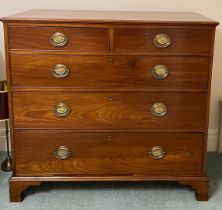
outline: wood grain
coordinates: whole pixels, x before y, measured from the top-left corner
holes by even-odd
[[[123,23],[125,24],[130,23],[130,24],[134,23],[138,24],[142,23],[157,24],[171,24],[184,25],[182,24],[188,25],[193,24],[197,25],[198,24],[203,26],[206,25],[212,25],[214,26],[218,24],[217,22],[210,19],[199,14],[190,12],[155,12],[145,11],[143,12],[133,11],[86,11],[68,10],[36,9],[31,10],[8,16],[0,19],[1,21],[14,22],[24,22],[28,23],[43,22],[47,23],[48,22],[59,23],[66,22],[91,23]]]
[[[50,88],[55,87],[78,88],[87,89],[98,88],[103,89],[126,88],[134,90],[143,89],[151,90],[149,89],[182,90],[207,90],[209,59],[204,57],[180,56],[165,56],[161,57],[157,56],[89,56],[61,55],[54,55],[48,54],[42,55],[10,54],[11,62],[12,86],[20,88],[31,87]],[[57,63],[61,63],[65,65],[69,68],[70,72],[69,76],[65,78],[55,78],[52,74],[52,69]],[[152,73],[153,67],[158,64],[165,65],[170,71],[170,75],[165,79],[155,79]],[[112,63],[109,62],[111,58]]]
[[[195,194],[197,201],[208,201],[209,197],[208,198],[209,194],[208,196],[209,190],[209,181],[207,180],[205,181],[179,181],[180,184],[185,185],[189,185],[195,190]]]
[[[134,29],[128,28],[124,29],[120,28],[114,30],[114,52],[144,52],[148,51],[155,52],[190,52],[188,53],[195,52],[204,52],[209,53],[211,48],[210,39],[211,41],[211,33],[212,33],[211,29],[183,29],[165,28],[143,29]],[[156,35],[161,33],[167,34],[170,38],[172,42],[170,46],[166,48],[159,48],[154,45],[153,41]],[[146,32],[148,35],[148,39],[144,39],[144,35]]]
[[[208,181],[205,172],[205,167],[212,64],[215,27],[218,23],[195,13],[142,12],[69,11],[55,10],[32,10],[0,19],[4,22],[7,74],[9,85],[9,99],[11,139],[13,162],[13,174],[10,180],[10,201],[21,201],[22,192],[30,186],[37,185],[45,181],[133,181],[164,180],[177,181],[185,185],[191,185],[196,192],[197,200],[208,200]],[[59,62],[69,66],[71,73],[67,78],[61,80],[53,78],[51,74],[51,66]],[[171,71],[170,75],[164,80],[157,80],[152,77],[151,70],[154,64],[165,64]],[[59,48],[51,46],[49,39],[53,33],[58,31],[66,34],[70,40],[65,47]],[[154,46],[153,39],[158,33],[167,33],[173,42],[169,47],[160,49]],[[71,108],[71,114],[65,118],[57,118],[52,110],[58,102],[67,103]],[[70,159],[63,161],[55,159],[53,152],[60,145],[68,146],[73,152]],[[162,117],[156,117],[150,114],[150,107],[157,102],[163,102],[168,108],[167,116]],[[153,160],[149,155],[149,150],[154,146],[162,146],[167,155],[161,160]],[[148,33],[148,37],[144,40],[144,33]]]
[[[211,49],[212,53],[210,59],[209,69],[208,80],[208,89],[206,101],[206,124],[205,131],[206,133],[204,141],[204,149],[203,154],[204,152],[203,162],[205,163],[203,168],[205,173],[206,173],[206,169],[207,163],[206,165],[207,159],[207,154],[208,136],[209,118],[210,112],[211,94],[211,89],[212,75],[212,71],[214,55],[214,46],[215,36],[216,28],[214,28],[212,37],[211,38]]]
[[[15,128],[38,128],[71,129],[137,129],[158,130],[162,131],[174,129],[177,130],[185,130],[189,131],[196,130],[202,131],[205,127],[205,117],[204,113],[205,107],[205,94],[197,93],[171,93],[167,94],[163,93],[131,92],[74,92],[65,93],[67,92],[53,92],[49,93],[45,92],[14,92],[14,105],[13,109],[14,113],[14,124]],[[52,110],[55,105],[61,102],[68,104],[72,110],[70,115],[64,118],[57,118]],[[162,102],[167,106],[168,110],[167,116],[159,117],[153,116],[150,111],[153,104],[158,102]]]
[[[10,198],[10,202],[21,202],[23,200],[24,196],[23,192],[31,186],[38,186],[42,183],[39,181],[26,181],[18,182],[11,179],[9,181],[9,190]]]
[[[9,118],[9,123],[10,131],[9,129],[10,135],[11,155],[12,159],[12,175],[14,175],[15,169],[14,171],[15,165],[15,155],[14,138],[14,117],[12,105],[13,103],[12,91],[12,87],[11,82],[12,84],[11,76],[10,61],[9,50],[8,41],[9,43],[8,30],[8,24],[6,23],[3,24],[4,28],[4,36],[5,52],[6,56],[5,57],[6,71],[8,90],[8,100]]]
[[[47,176],[63,174],[95,174],[100,175],[104,174],[135,175],[140,175],[144,174],[149,175],[201,175],[202,171],[202,156],[203,134],[193,133],[183,133],[179,134],[175,133],[130,133],[132,134],[124,133],[101,132],[99,133],[78,133],[61,131],[48,132],[42,131],[32,132],[15,132],[16,144],[16,156],[17,154],[16,171],[17,175],[34,175]],[[61,145],[69,147],[73,154],[70,159],[64,160],[59,160],[54,156],[53,152]],[[158,145],[162,147],[167,154],[162,160],[154,160],[149,154],[151,148]],[[34,152],[32,148],[35,148]]]
[[[59,27],[9,27],[8,31],[9,35],[9,49],[17,49],[30,50],[28,49],[37,50],[61,50],[59,51],[65,50],[82,51],[86,52],[89,51],[94,51],[107,52],[109,48],[108,37],[108,30],[100,28],[75,28],[67,27],[69,28]],[[62,47],[55,47],[51,44],[49,40],[55,32],[59,32],[63,33],[67,36],[69,40],[66,46]]]
[[[183,185],[192,184],[197,186],[199,185],[200,186],[204,184],[205,187],[198,187],[199,191],[198,192],[203,194],[206,195],[208,184],[206,184],[208,181],[207,177],[203,176],[179,176],[179,177],[176,175],[172,176],[172,175],[168,176],[164,175],[159,176],[155,175],[148,175],[150,176],[144,175],[131,176],[127,175],[100,175],[102,176],[94,175],[81,175],[83,176],[75,175],[68,175],[66,176],[46,176],[42,177],[38,176],[14,176],[10,177],[9,184],[10,182],[10,196],[11,202],[18,202],[22,201],[23,195],[23,191],[29,187],[30,186],[36,186],[41,184],[41,182],[72,182],[76,181],[74,182],[105,181],[131,181],[135,182],[142,181],[161,181],[165,180],[170,181],[177,181]],[[205,196],[201,198],[197,197],[197,193],[195,197],[199,200],[206,200],[209,198]]]

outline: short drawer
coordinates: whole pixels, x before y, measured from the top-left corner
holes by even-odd
[[[15,132],[16,174],[22,176],[27,175],[40,176],[44,175],[48,176],[73,174],[78,175],[124,175],[160,175],[164,176],[171,175],[179,175],[183,176],[190,175],[202,175],[202,169],[203,134],[195,133],[138,133],[100,132],[78,133],[70,131],[56,132],[39,131],[27,132]]]
[[[184,29],[172,28],[156,28],[140,29],[128,28],[124,29],[120,28],[114,30],[114,52],[145,52],[149,53],[150,52],[163,53],[167,52],[178,53],[209,53],[211,49],[211,35],[212,33],[210,29],[200,29],[188,28]]]
[[[84,51],[108,51],[109,45],[108,30],[101,28],[87,28],[49,27],[9,27],[8,34],[9,32],[9,48],[12,50],[63,50]]]
[[[13,92],[13,99],[14,128],[45,128],[68,129],[136,129],[161,130],[194,130],[202,131],[205,127],[205,107],[206,95],[203,93],[153,92],[67,92]]]
[[[11,54],[10,58],[11,62],[12,85],[15,87],[56,87],[89,88],[115,89],[120,88],[124,89],[128,88],[135,89],[174,89],[178,90],[183,89],[187,90],[194,89],[205,90],[207,89],[208,77],[209,59],[205,57],[179,56],[174,57],[170,56],[159,57],[157,56],[85,56],[63,55],[37,55]]]

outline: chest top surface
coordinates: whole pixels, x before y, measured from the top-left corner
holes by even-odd
[[[157,23],[162,24],[198,24],[217,25],[218,23],[208,18],[196,13],[188,12],[149,12],[123,11],[87,11],[65,10],[41,9],[35,9],[27,11],[1,18],[0,20],[4,22],[36,22],[70,22],[93,23],[146,23],[153,24]]]

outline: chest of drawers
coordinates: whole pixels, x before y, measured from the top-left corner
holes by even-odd
[[[39,10],[32,10],[0,19],[4,22],[7,75],[9,81],[11,138],[13,162],[13,174],[9,181],[11,201],[21,201],[23,191],[29,187],[45,181],[156,181],[160,180],[177,181],[185,185],[191,185],[196,192],[196,200],[208,200],[208,181],[205,169],[211,74],[215,28],[218,23],[194,13],[112,12]]]

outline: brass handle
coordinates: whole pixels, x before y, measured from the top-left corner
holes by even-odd
[[[152,70],[152,73],[155,78],[160,79],[164,79],[169,75],[170,71],[165,65],[157,64],[159,65],[155,65]]]
[[[152,158],[156,160],[159,160],[165,157],[166,153],[163,149],[162,147],[158,146],[154,146],[149,153]]]
[[[171,41],[170,37],[166,34],[157,34],[154,39],[154,42],[155,46],[159,47],[160,48],[165,48],[171,45]]]
[[[157,116],[163,116],[167,114],[167,107],[162,103],[156,103],[152,105],[151,110],[152,115]]]
[[[62,64],[57,64],[53,67],[52,72],[53,76],[57,78],[64,78],[68,76],[70,71],[68,67],[66,65]]]
[[[72,153],[71,151],[68,147],[64,146],[59,146],[54,152],[55,157],[60,160],[65,160],[71,157]]]
[[[56,117],[65,117],[69,115],[71,111],[71,109],[67,104],[63,103],[59,103],[55,105],[53,111]]]
[[[53,46],[58,47],[62,47],[66,46],[66,45],[68,42],[68,38],[64,33],[58,32],[56,32],[51,36],[50,41],[50,42]]]

